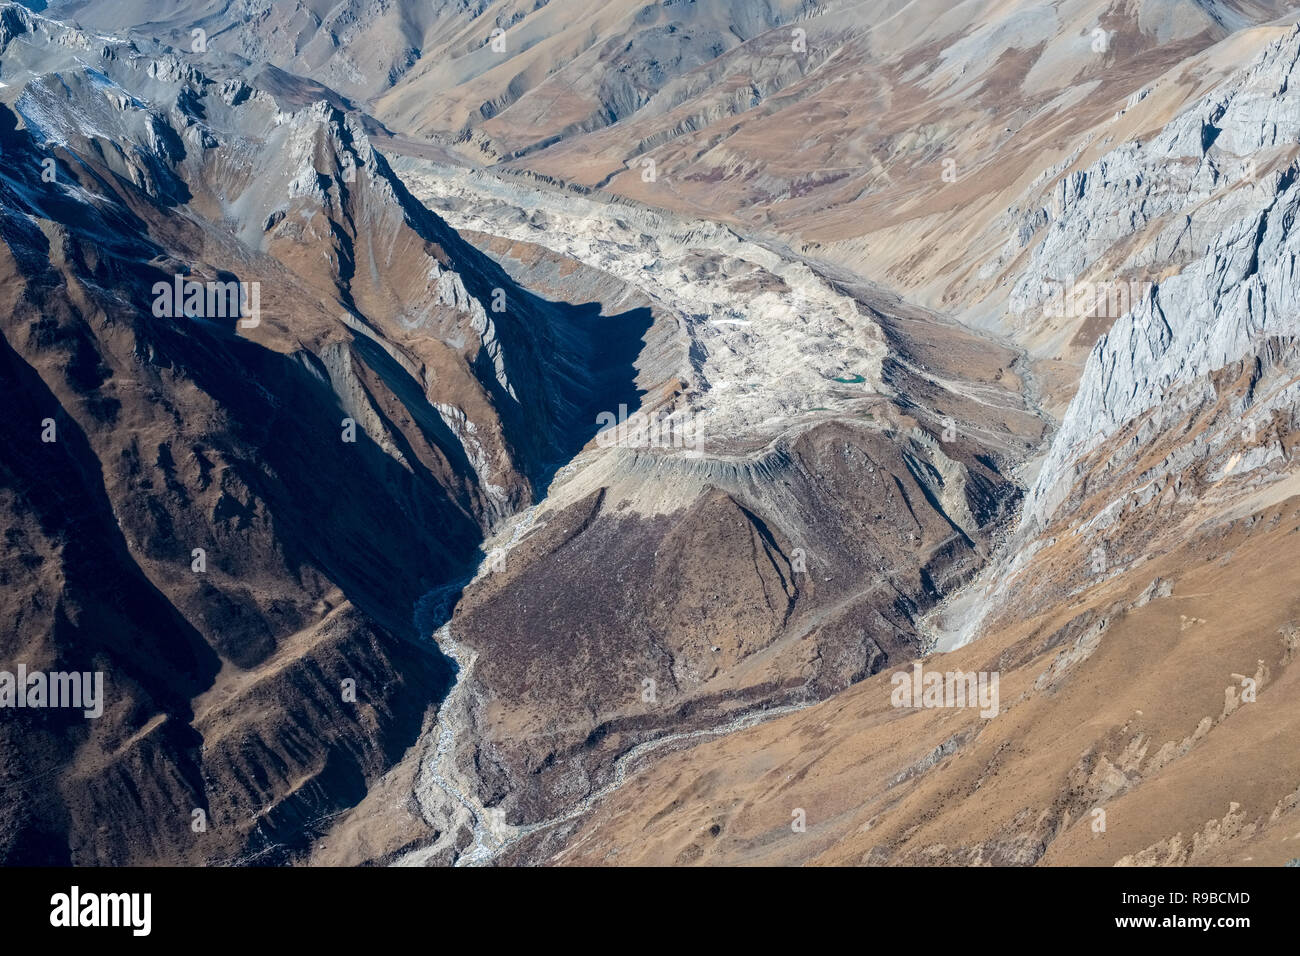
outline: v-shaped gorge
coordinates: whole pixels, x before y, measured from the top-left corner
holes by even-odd
[[[412,190],[512,275],[525,276],[549,299],[602,301],[606,315],[640,302],[653,318],[634,363],[641,410],[608,408],[607,427],[556,473],[543,498],[484,542],[485,559],[470,583],[436,595],[423,627],[459,662],[457,687],[390,781],[340,824],[313,857],[318,863],[387,859],[408,863],[482,862],[562,834],[593,801],[621,785],[630,769],[673,748],[815,702],[922,652],[929,642],[919,619],[981,567],[1019,500],[1010,472],[1046,433],[1016,350],[912,307],[847,274],[709,224],[682,220],[632,206],[609,206],[405,158],[396,165]],[[413,787],[415,805],[392,800]]]
[[[237,6],[58,1],[46,13],[137,35],[120,42],[0,2],[0,208],[3,560],[5,665],[104,671],[104,717],[7,710],[0,739],[0,800],[0,857],[7,862],[793,863],[1280,863],[1296,859],[1295,531],[1297,87],[1297,15],[1279,0],[828,3],[523,4],[340,3],[309,17],[295,0]],[[920,654],[926,670],[1001,675],[999,708],[896,707],[890,684]],[[229,288],[254,294],[255,323],[219,306]]]
[[[590,298],[567,301],[525,287],[410,196],[352,116],[218,71],[210,76],[173,52],[95,36],[5,4],[0,39],[4,68],[27,77],[0,89],[3,318],[0,384],[7,401],[3,479],[5,618],[0,650],[8,664],[104,673],[105,713],[94,721],[58,709],[10,711],[0,733],[5,791],[23,794],[0,810],[0,859],[25,863],[282,862],[301,854],[338,813],[355,804],[418,739],[426,717],[454,681],[451,666],[413,621],[422,596],[460,580],[480,562],[483,537],[542,493],[551,473],[591,438],[600,409],[641,403],[633,372],[652,318],[635,296],[605,315]]]

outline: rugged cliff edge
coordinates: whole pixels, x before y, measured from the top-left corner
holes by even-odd
[[[1300,513],[1294,467],[1300,363],[1296,324],[1296,78],[1300,33],[1289,29],[1246,65],[1142,142],[1125,143],[1086,167],[1054,169],[1040,185],[1062,201],[1028,226],[1009,328],[1022,327],[1028,340],[1060,316],[1036,311],[1056,283],[1143,275],[1141,293],[1098,337],[1072,400],[1032,482],[1017,527],[979,578],[933,615],[938,651],[922,659],[926,670],[1000,674],[999,714],[892,706],[890,674],[877,675],[815,707],[677,754],[643,771],[554,842],[533,844],[520,858],[570,863],[697,862],[945,863],[1278,864],[1294,858],[1300,764],[1291,741],[1300,724],[1294,663],[1300,624],[1296,566]]]
[[[3,315],[5,617],[0,646],[6,669],[102,671],[106,704],[97,720],[58,710],[6,710],[0,743],[6,798],[0,826],[0,858],[20,863],[279,862],[300,853],[337,812],[355,803],[417,738],[427,713],[451,684],[451,666],[413,625],[416,601],[475,565],[483,536],[532,499],[546,475],[594,432],[594,410],[636,400],[636,392],[585,308],[532,294],[410,196],[354,118],[281,82],[272,93],[230,72],[207,75],[178,53],[87,33],[6,3],[0,9],[0,214]],[[634,311],[609,319],[634,339],[645,323]]]

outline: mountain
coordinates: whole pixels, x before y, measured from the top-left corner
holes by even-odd
[[[1281,864],[1294,857],[1298,770],[1288,745],[1300,718],[1292,691],[1297,625],[1295,550],[1300,521],[1291,462],[1297,419],[1294,282],[1297,130],[1294,97],[1300,30],[1293,27],[1145,142],[1126,142],[1092,164],[1063,174],[1056,187],[1062,200],[1041,230],[1020,282],[1101,268],[1104,275],[1135,262],[1162,275],[1097,341],[1007,544],[982,577],[939,615],[929,670],[1000,673],[1001,713],[991,721],[975,711],[892,707],[893,682],[882,673],[809,710],[675,754],[638,775],[580,824],[536,840],[530,858],[569,863],[733,863],[1210,865]],[[796,808],[806,813],[806,831],[789,828]]]
[[[109,704],[98,721],[32,710],[4,721],[5,785],[31,797],[8,805],[1,830],[5,860],[90,863],[284,857],[416,742],[427,708],[447,690],[452,669],[412,621],[417,599],[473,567],[482,537],[510,510],[530,502],[551,466],[595,430],[589,407],[636,400],[614,346],[594,335],[596,308],[546,300],[529,292],[410,197],[355,121],[322,101],[298,108],[233,76],[207,76],[176,55],[92,35],[7,5],[0,12],[4,241],[6,438],[6,660],[103,672]],[[607,320],[633,336],[645,319],[633,308]],[[209,823],[201,837],[190,828],[196,809]]]
[[[1296,650],[1294,430],[1298,374],[1293,277],[1300,127],[1297,15],[1273,0],[839,3],[463,4],[59,0],[42,12],[0,3],[0,217],[4,355],[4,666],[103,673],[103,716],[49,708],[6,711],[0,729],[0,785],[31,795],[0,813],[0,858],[9,863],[402,864],[1276,864],[1292,859],[1298,789],[1290,668]],[[968,674],[984,696],[955,707],[899,700],[921,673]]]

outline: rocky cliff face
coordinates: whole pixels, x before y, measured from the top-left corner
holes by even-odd
[[[1090,319],[1097,332],[1074,395],[1035,473],[1016,529],[987,569],[933,617],[939,652],[922,660],[927,670],[996,673],[1002,678],[1000,714],[990,721],[966,710],[897,709],[885,674],[872,677],[822,705],[666,758],[550,841],[533,842],[519,857],[559,862],[968,864],[1097,863],[1107,864],[1280,863],[1293,857],[1298,761],[1284,741],[1300,720],[1295,697],[1297,483],[1292,463],[1297,437],[1296,160],[1300,145],[1295,92],[1300,33],[1288,28],[1222,83],[1139,140],[1120,144],[1094,161],[1045,170],[1026,197],[1017,255],[1003,263],[1013,280],[1006,326],[1034,349]],[[1053,313],[1050,296],[1059,285],[1122,280],[1141,289],[1116,317],[1093,305],[1082,313]],[[803,834],[790,832],[792,809],[813,821]]]
[[[720,227],[629,206],[616,208],[460,170],[405,159],[399,167],[416,193],[492,251],[507,271],[543,279],[556,295],[579,297],[575,290],[645,302],[654,319],[635,364],[642,422],[614,423],[554,476],[544,499],[485,543],[486,559],[435,636],[463,662],[459,683],[426,743],[415,778],[423,819],[437,837],[398,858],[407,863],[486,861],[536,834],[547,834],[622,783],[630,769],[679,742],[700,739],[836,692],[919,652],[919,616],[978,570],[1018,499],[1007,472],[1041,436],[1044,424],[1021,395],[1016,353],[891,299],[881,291]],[[388,829],[384,816],[357,811],[336,836]],[[646,420],[689,424],[683,446],[648,425]]]
[[[1296,568],[1296,234],[1300,36],[1273,3],[1103,4],[893,4],[885,11],[792,5],[607,6],[574,28],[569,4],[253,6],[129,5],[137,41],[120,41],[0,4],[0,392],[11,411],[1,423],[2,664],[104,672],[105,714],[8,710],[0,727],[0,786],[29,796],[0,810],[0,859],[18,862],[839,862],[870,863],[1200,862],[1278,853],[1295,824],[1297,756],[1267,745],[1295,734]],[[893,707],[889,677],[914,661],[1002,675],[998,716]],[[192,25],[235,45],[180,54],[146,35],[185,36]],[[963,325],[859,278],[853,266],[954,312]],[[398,131],[387,131],[320,80],[360,97]],[[1113,839],[1089,836],[1095,810],[1111,813]],[[227,18],[251,11],[257,36]]]
[[[1153,499],[1190,497],[1179,477],[1194,466],[1238,488],[1255,489],[1286,478],[1290,470],[1277,435],[1294,427],[1296,394],[1288,372],[1298,312],[1294,279],[1297,149],[1300,138],[1300,114],[1291,103],[1300,51],[1300,31],[1291,30],[1220,88],[1195,103],[1144,144],[1126,144],[1091,167],[1063,177],[1059,195],[1072,197],[1048,225],[1017,288],[1042,290],[1070,281],[1070,276],[1144,273],[1158,278],[1140,284],[1131,306],[1098,340],[1026,500],[1019,535],[1024,551],[1010,562],[1012,572],[1021,569],[1081,496],[1108,486],[1113,499],[1090,528],[1099,537],[1126,515],[1128,494],[1140,505]],[[1223,382],[1236,380],[1231,369],[1253,369],[1250,387],[1224,408]],[[1218,407],[1214,428],[1192,431],[1187,422]],[[1150,462],[1152,447],[1165,447],[1170,454],[1159,462]],[[1096,470],[1096,449],[1108,448],[1107,464]]]
[[[5,665],[104,672],[105,715],[93,721],[59,711],[7,711],[3,731],[5,786],[26,798],[5,801],[0,853],[6,860],[74,863],[278,859],[300,851],[331,816],[352,803],[416,740],[426,712],[447,689],[451,669],[412,624],[417,599],[473,567],[483,535],[530,499],[543,475],[595,431],[593,411],[637,395],[585,311],[532,294],[408,195],[356,121],[323,102],[299,107],[231,74],[209,76],[175,53],[98,37],[8,5],[0,9],[2,71],[0,211],[3,221],[5,431],[6,623],[1,644]],[[633,312],[609,320],[636,335]]]
[[[1081,201],[1052,224],[1052,235],[1040,248],[1047,259],[1061,241],[1078,246],[1080,233],[1095,242],[1098,223],[1115,223],[1124,208],[1140,208],[1150,218],[1133,222],[1114,241],[1143,233],[1144,248],[1117,264],[1120,273],[1140,263],[1165,275],[1097,342],[1031,499],[1030,517],[1048,517],[1052,495],[1066,461],[1109,437],[1121,426],[1159,405],[1168,392],[1252,355],[1271,338],[1290,338],[1296,334],[1297,303],[1293,269],[1297,241],[1293,229],[1297,200],[1295,155],[1300,136],[1300,117],[1288,94],[1300,69],[1300,32],[1293,31],[1231,82],[1186,111],[1151,141],[1118,157],[1109,168],[1083,171],[1074,187]],[[1243,422],[1252,416],[1271,417],[1274,395],[1259,406],[1239,409]],[[1091,188],[1092,176],[1132,185],[1107,198],[1107,187]],[[1172,194],[1151,209],[1145,187],[1152,184]],[[1171,413],[1165,412],[1154,420],[1157,429]],[[1186,170],[1190,175],[1186,186],[1176,180]],[[1079,262],[1079,275],[1096,262]]]

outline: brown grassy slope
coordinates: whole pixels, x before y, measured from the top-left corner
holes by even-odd
[[[1217,399],[1166,423],[1155,439],[1136,439],[1144,423],[1135,422],[1085,459],[1081,479],[1032,560],[1006,590],[979,641],[924,660],[925,669],[999,672],[1002,713],[987,721],[971,709],[903,709],[890,706],[890,669],[806,711],[681,752],[636,775],[542,859],[556,863],[987,863],[1279,863],[1300,856],[1300,755],[1293,743],[1300,718],[1294,661],[1300,624],[1300,503],[1289,463],[1298,436],[1279,419],[1238,442],[1241,420],[1230,412],[1249,387],[1262,394],[1291,383],[1282,360],[1255,376],[1252,362],[1216,373]],[[1214,453],[1196,453],[1148,498],[1140,495],[1154,467],[1179,443],[1228,432]],[[1222,470],[1251,443],[1277,446],[1272,483]],[[1091,521],[1118,501],[1119,519],[1103,532]],[[806,811],[807,832],[791,831],[794,810]],[[1255,702],[1243,701],[1247,677],[1258,687]],[[1095,809],[1105,811],[1105,832],[1094,832]],[[1107,551],[1104,571],[1093,564],[1098,546]]]

